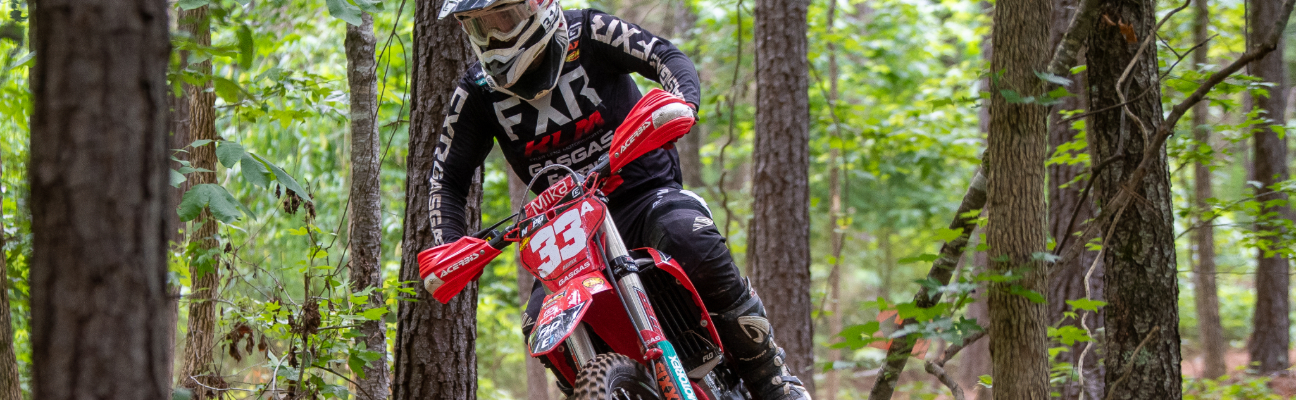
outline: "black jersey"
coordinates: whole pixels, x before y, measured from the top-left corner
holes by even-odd
[[[466,197],[474,170],[483,163],[495,140],[499,141],[504,157],[526,183],[543,167],[554,164],[563,164],[584,175],[607,150],[615,130],[642,95],[629,74],[633,72],[659,83],[667,90],[695,105],[700,103],[699,79],[691,61],[670,42],[623,20],[596,10],[570,10],[563,12],[568,26],[570,44],[565,54],[565,63],[556,87],[547,94],[534,100],[527,100],[491,90],[478,63],[471,65],[455,89],[436,146],[432,171],[430,208],[435,244],[451,241],[464,235]],[[682,182],[678,156],[674,149],[657,149],[635,160],[619,171],[623,182],[609,194],[609,201],[615,203],[622,198],[639,196],[650,190]],[[548,173],[537,180],[533,189],[538,193],[562,176]]]

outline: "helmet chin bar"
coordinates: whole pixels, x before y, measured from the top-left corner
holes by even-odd
[[[505,86],[498,83],[493,75],[487,74],[487,83],[493,90],[527,100],[534,100],[546,95],[556,87],[560,75],[565,63],[565,53],[568,43],[566,25],[562,23],[555,34],[544,47],[543,52],[534,59],[520,75],[513,84]]]

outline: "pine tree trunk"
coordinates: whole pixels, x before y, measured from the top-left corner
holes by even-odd
[[[1261,220],[1257,224],[1257,234],[1277,234],[1283,231],[1278,219],[1291,219],[1291,207],[1285,204],[1268,204],[1272,201],[1288,199],[1286,194],[1272,190],[1271,186],[1288,178],[1287,139],[1275,129],[1285,125],[1286,93],[1288,85],[1283,55],[1286,41],[1281,39],[1273,52],[1249,64],[1250,73],[1271,85],[1268,96],[1252,96],[1255,106],[1265,112],[1261,117],[1269,119],[1269,124],[1258,125],[1253,132],[1254,177],[1263,187],[1256,190],[1256,197],[1263,204]],[[1288,259],[1265,249],[1257,251],[1256,306],[1253,321],[1253,332],[1248,345],[1251,363],[1260,374],[1286,369],[1290,364],[1288,353],[1290,346],[1290,268]],[[1248,11],[1250,32],[1248,43],[1260,43],[1280,13],[1282,0],[1251,0]]]
[[[1212,222],[1207,220],[1208,200],[1213,197],[1212,178],[1209,164],[1199,161],[1194,163],[1195,187],[1194,195],[1195,207],[1201,210],[1196,221],[1198,225],[1192,236],[1197,256],[1194,272],[1194,297],[1200,340],[1204,353],[1204,369],[1201,378],[1216,379],[1227,373],[1225,358],[1227,344],[1224,339],[1220,316],[1216,280],[1215,243]],[[1208,61],[1208,42],[1209,10],[1207,0],[1196,0],[1193,41],[1202,45],[1193,55],[1193,66],[1200,71]],[[1211,146],[1210,129],[1206,127],[1209,110],[1209,102],[1201,102],[1194,106],[1192,124],[1197,145],[1207,149]]]
[[[379,150],[376,60],[372,15],[362,12],[362,24],[358,26],[347,24],[345,42],[350,90],[351,124],[351,171],[349,244],[350,250],[350,276],[353,293],[372,288],[366,308],[386,308],[382,293],[381,254],[380,154]],[[359,330],[368,351],[378,352],[380,357],[354,373],[357,377],[359,399],[388,399],[389,388],[384,320],[363,321]]]
[[[987,198],[988,224],[986,229],[991,271],[1023,277],[1018,281],[991,283],[989,291],[990,344],[993,366],[993,396],[998,400],[1049,399],[1049,360],[1046,333],[1048,325],[1045,304],[1033,302],[1018,292],[1022,289],[1047,294],[1047,275],[1044,264],[1034,254],[1046,251],[1046,242],[1045,161],[1047,157],[1047,108],[1036,104],[1010,103],[1003,95],[994,95],[991,101],[987,156],[988,184]],[[1034,72],[1046,70],[1050,52],[1048,36],[1052,1],[1001,0],[995,4],[992,39],[992,71],[1005,71],[992,92],[1012,90],[1024,97],[1042,95],[1047,89]]]
[[[1085,250],[1068,263],[1051,265],[1049,285],[1048,323],[1081,327],[1080,320],[1063,316],[1067,312],[1078,312],[1092,332],[1101,332],[1102,315],[1073,309],[1064,301],[1087,298],[1103,300],[1102,289],[1103,264],[1094,264],[1096,251]],[[1080,195],[1088,180],[1075,180],[1089,170],[1082,164],[1056,164],[1048,166],[1049,198],[1049,231],[1057,243],[1069,234],[1079,230],[1081,223],[1094,217],[1092,198],[1081,200]],[[1076,139],[1077,131],[1072,128],[1072,122],[1061,122],[1065,117],[1062,110],[1080,110],[1085,108],[1083,93],[1084,82],[1082,75],[1068,77],[1075,82],[1067,87],[1070,92],[1080,92],[1065,98],[1050,112],[1049,135],[1050,155],[1057,147]],[[1083,364],[1086,400],[1101,399],[1103,395],[1102,372],[1097,343],[1077,342],[1066,351],[1059,353],[1055,360],[1079,367],[1078,359],[1086,346],[1090,347]],[[1057,47],[1076,12],[1079,0],[1057,0],[1054,4],[1051,32],[1051,48]],[[1063,399],[1078,399],[1082,390],[1077,375],[1055,388]],[[1076,225],[1071,232],[1066,232],[1072,216],[1076,215]],[[1092,266],[1093,270],[1088,281],[1088,295],[1086,291],[1086,277]],[[1071,236],[1068,246],[1073,245],[1076,238]]]
[[[18,400],[22,399],[19,370],[14,349],[14,340],[10,304],[8,293],[9,281],[7,274],[7,260],[4,252],[5,242],[4,234],[0,230],[0,279],[0,302],[0,400]],[[3,156],[0,154],[0,176],[3,176]],[[0,221],[3,221],[3,210],[0,208]],[[0,193],[0,202],[3,202],[3,193]]]
[[[525,363],[527,382],[527,400],[549,400],[548,385],[545,368],[538,358],[525,356]],[[518,256],[517,271],[517,284],[520,300],[521,309],[525,310],[536,278],[525,270]],[[523,182],[510,168],[508,172],[509,180],[509,191],[511,202],[511,211],[520,208],[527,192],[526,186],[528,182]],[[524,343],[526,338],[520,338]],[[526,318],[525,313],[521,318]]]
[[[226,383],[218,374],[212,351],[216,345],[215,325],[217,312],[215,300],[218,296],[219,266],[215,261],[199,262],[201,254],[214,249],[217,245],[218,223],[213,219],[209,210],[205,210],[191,223],[198,228],[190,232],[189,240],[200,243],[198,253],[192,256],[190,261],[191,289],[189,297],[188,330],[186,334],[183,366],[177,379],[180,386],[193,391],[195,400],[215,398],[219,393],[206,387],[224,388]],[[185,85],[190,104],[189,115],[190,119],[189,132],[194,140],[215,140],[215,93],[210,91],[211,83],[207,82],[202,87]],[[180,12],[181,28],[190,33],[196,44],[210,46],[211,36],[208,6]],[[215,146],[214,142],[189,150],[193,167],[214,171],[216,167]],[[189,175],[189,181],[194,185],[216,182],[216,172],[194,172]],[[199,73],[211,74],[211,60],[204,60],[196,68]]]
[[[406,211],[400,281],[419,281],[417,253],[435,245],[429,218],[429,176],[434,158],[434,145],[455,83],[472,56],[467,47],[467,41],[454,19],[436,20],[442,1],[416,3],[412,81],[413,92],[407,174]],[[418,301],[399,303],[392,397],[396,400],[455,399],[475,399],[477,386],[475,343],[476,327],[477,285],[473,282],[447,304],[441,304],[419,285],[413,286]],[[467,204],[468,231],[473,231],[480,222],[481,177],[479,171],[474,178]]]
[[[808,92],[807,19],[808,0],[757,0],[754,29],[756,56],[757,116],[753,154],[752,203],[753,215],[749,235],[748,258],[754,286],[765,300],[775,337],[787,352],[787,364],[790,371],[802,378],[807,390],[813,394],[813,327],[811,321],[809,227],[808,153],[809,123]]]
[[[1165,149],[1155,149],[1151,169],[1136,187],[1129,188],[1137,199],[1130,202],[1123,211],[1113,210],[1119,217],[1109,232],[1110,219],[1103,221],[1102,239],[1106,242],[1101,255],[1105,268],[1104,282],[1107,300],[1103,359],[1106,369],[1106,389],[1116,399],[1176,399],[1181,397],[1181,359],[1177,300],[1178,293],[1170,185]],[[1114,156],[1119,158],[1095,177],[1093,195],[1097,205],[1113,198],[1143,158],[1146,136],[1154,135],[1162,121],[1156,51],[1150,48],[1135,64],[1123,89],[1129,99],[1128,112],[1117,110],[1095,114],[1089,118],[1089,142],[1091,158],[1095,165]],[[1139,42],[1151,35],[1156,21],[1155,2],[1150,0],[1130,1],[1106,0],[1101,6],[1107,16],[1096,21],[1088,46],[1087,84],[1091,110],[1102,109],[1122,102],[1114,87],[1139,47],[1139,43],[1131,43],[1122,33],[1119,24],[1131,25]],[[1148,342],[1137,355],[1135,351],[1146,338]],[[1107,25],[1103,19],[1117,21],[1118,26]],[[1133,99],[1146,90],[1153,90],[1149,95]],[[1115,385],[1126,374],[1132,377]],[[1149,134],[1143,134],[1140,123]]]
[[[35,50],[38,56],[33,70],[33,103],[30,170],[33,246],[30,272],[32,316],[33,398],[45,400],[78,399],[169,399],[166,332],[169,328],[166,315],[166,225],[163,214],[168,189],[165,156],[168,41],[166,2],[159,0],[109,1],[45,0],[33,11],[40,23]]]

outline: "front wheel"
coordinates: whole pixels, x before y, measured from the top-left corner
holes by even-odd
[[[574,393],[570,400],[660,400],[656,383],[644,366],[621,354],[599,354],[577,375]]]

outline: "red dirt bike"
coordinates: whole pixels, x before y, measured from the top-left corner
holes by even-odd
[[[511,243],[520,243],[521,262],[548,290],[538,320],[527,341],[530,356],[547,358],[561,381],[573,390],[572,400],[646,400],[651,399],[736,400],[749,398],[740,380],[724,361],[722,342],[693,284],[672,257],[650,248],[627,250],[606,206],[603,190],[608,183],[619,184],[615,173],[635,158],[668,144],[688,132],[695,122],[694,111],[681,99],[656,88],[640,100],[615,135],[608,152],[585,177],[561,165],[550,165],[536,174],[537,178],[552,169],[565,170],[569,175],[549,187],[515,214],[476,234],[423,251],[418,257],[425,288],[440,302],[447,302],[470,282],[479,278],[485,266]]]

